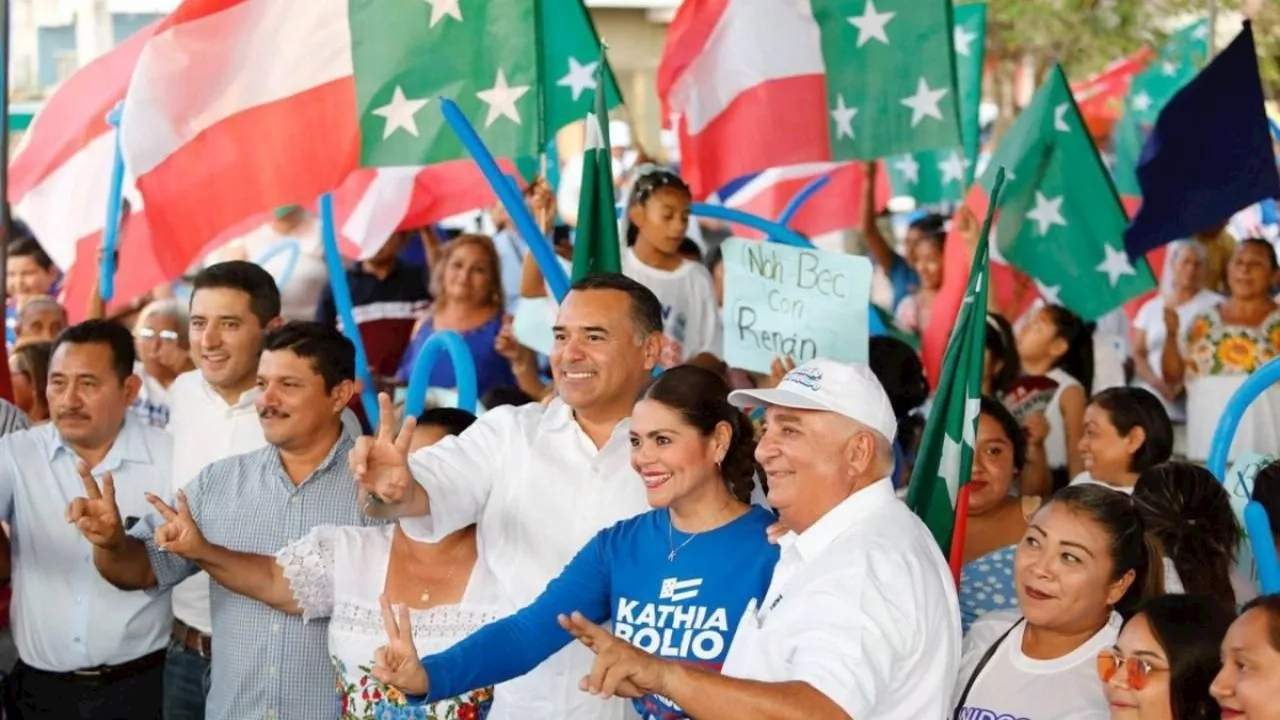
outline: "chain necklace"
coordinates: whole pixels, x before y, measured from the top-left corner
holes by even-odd
[[[450,555],[450,564],[448,572],[443,580],[437,585],[446,585],[453,576],[457,568],[458,558],[465,543],[460,541]],[[402,553],[406,559],[408,565],[410,568],[415,560],[409,550],[407,544],[401,542]],[[424,588],[419,596],[419,602],[424,604],[429,602],[431,597],[431,588]]]
[[[701,530],[692,533],[684,542],[677,547],[674,543],[673,524],[669,510],[668,515],[668,528],[669,550],[667,557],[669,562],[674,562],[679,551],[688,545],[695,539],[705,531]],[[726,508],[730,507],[732,503],[732,498],[720,510],[716,515],[716,519],[720,517]],[[714,526],[713,529],[719,526]]]

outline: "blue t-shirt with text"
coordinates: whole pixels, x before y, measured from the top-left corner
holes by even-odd
[[[671,530],[668,510],[654,510],[620,522],[596,535],[530,605],[502,620],[487,625],[448,650],[422,659],[430,680],[429,703],[524,675],[573,640],[559,625],[556,617],[577,611],[596,624],[612,620],[615,635],[652,654],[718,673],[739,621],[752,598],[759,602],[766,592],[780,552],[768,542],[766,530],[777,518],[767,510],[754,505],[747,513],[722,527],[693,536]],[[637,711],[648,720],[678,720],[686,717],[680,708],[665,698],[651,695],[634,700]],[[677,550],[674,560],[668,559],[673,543]]]

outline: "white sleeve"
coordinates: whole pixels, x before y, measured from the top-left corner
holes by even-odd
[[[276,555],[276,562],[280,566],[306,621],[330,616],[333,611],[335,594],[334,589],[335,550],[337,537],[342,528],[334,526],[317,526],[305,535],[281,549]]]
[[[685,360],[690,359],[702,353],[708,353],[718,357],[723,357],[723,329],[720,309],[716,303],[714,291],[714,282],[709,272],[699,265],[694,275],[697,279],[691,285],[690,301],[695,305],[687,309],[691,318],[697,317],[695,326],[698,330],[697,337],[687,337],[684,352]]]
[[[460,435],[446,437],[436,444],[419,450],[408,459],[413,477],[426,491],[429,498],[430,516],[400,519],[400,526],[410,538],[423,542],[435,542],[451,533],[476,523],[495,485],[505,479],[505,459],[513,443],[522,442],[519,431],[520,413],[531,409],[505,406],[487,412]]]

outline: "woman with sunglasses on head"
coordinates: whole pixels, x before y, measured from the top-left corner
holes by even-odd
[[[1280,594],[1271,594],[1251,601],[1227,631],[1221,646],[1222,667],[1210,687],[1210,692],[1221,708],[1221,718],[1233,720],[1280,720]]]
[[[1123,617],[1145,598],[1162,593],[1160,556],[1129,496],[1093,485],[1078,485],[1061,490],[1033,516],[1015,554],[1013,571],[1020,613],[991,613],[974,624],[966,637],[955,696],[957,717],[1072,718],[1108,718],[1108,703],[1096,678],[1096,656],[1115,642]]]
[[[1235,614],[1213,597],[1194,595],[1164,595],[1147,600],[1124,625],[1113,647],[1104,650],[1097,656],[1097,671],[1111,709],[1111,720],[1215,720],[1220,717],[1218,705],[1210,695],[1210,684],[1221,667],[1219,647]]]
[[[686,257],[680,252],[689,228],[692,196],[688,185],[675,173],[655,166],[641,167],[627,201],[623,225],[627,247],[623,254],[622,269],[625,274],[648,287],[663,305],[665,339],[660,364],[666,368],[689,362],[704,364],[709,358],[698,358],[705,355],[716,357],[722,354],[722,329],[714,282],[710,273],[702,263]]]

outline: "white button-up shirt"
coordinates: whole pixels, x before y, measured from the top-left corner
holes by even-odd
[[[52,672],[65,672],[127,662],[165,647],[172,623],[169,597],[118,590],[102,578],[93,563],[91,545],[64,516],[71,500],[84,496],[84,486],[76,468],[80,458],[64,444],[55,426],[51,423],[0,437],[0,518],[11,524],[13,587],[12,626],[19,657],[31,667]],[[146,426],[130,412],[110,451],[92,473],[97,479],[107,472],[112,473],[120,516],[127,522],[152,513],[143,493],[165,496],[169,492],[172,442],[167,432]]]
[[[801,534],[789,533],[780,540],[782,552],[763,604],[743,616],[722,670],[726,676],[769,682],[804,681],[840,706],[849,716],[858,720],[914,720],[951,717],[950,697],[957,673],[960,653],[960,620],[953,578],[930,532],[896,496],[887,477],[851,495]]]
[[[244,392],[236,403],[230,405],[205,381],[199,369],[179,375],[170,387],[170,419],[167,429],[174,439],[172,486],[161,497],[166,497],[185,487],[207,466],[220,460],[255,451],[267,445],[255,404],[262,391],[254,387]],[[177,585],[172,592],[174,616],[185,624],[207,634],[212,634],[209,576],[202,572]],[[361,430],[354,413],[347,409],[342,416],[344,428],[353,437],[359,437]]]
[[[402,520],[401,526],[413,538],[430,542],[477,522],[479,551],[502,587],[510,612],[529,604],[595,534],[616,522],[649,510],[644,487],[629,462],[629,420],[620,421],[606,444],[598,450],[576,422],[570,409],[558,398],[545,407],[539,404],[498,408],[487,413],[462,434],[419,451],[410,458],[411,473],[430,495],[431,517]],[[595,656],[574,642],[525,675],[497,687],[489,720],[552,718],[559,720],[602,720],[635,717],[627,700],[603,701],[578,690],[579,679],[589,673]]]

